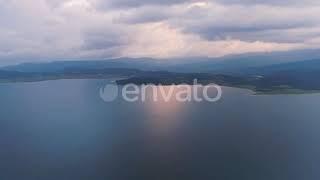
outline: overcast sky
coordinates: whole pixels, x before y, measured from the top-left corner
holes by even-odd
[[[266,52],[316,48],[320,48],[320,5],[319,0],[175,0],[0,0],[0,62],[61,60],[62,59],[103,59],[115,57],[146,57],[161,58],[203,56],[215,57],[225,55],[252,52]]]

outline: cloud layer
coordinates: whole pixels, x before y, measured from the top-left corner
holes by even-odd
[[[6,61],[34,61],[62,59],[103,59],[115,57],[149,57],[160,58],[200,56],[216,57],[231,54],[237,54],[251,52],[265,52],[297,49],[320,48],[320,5],[317,0],[285,0],[281,1],[271,0],[267,1],[251,0],[146,0],[16,0],[0,0],[0,63]]]

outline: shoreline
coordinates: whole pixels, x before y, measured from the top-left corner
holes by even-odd
[[[231,86],[233,85],[219,85],[218,83],[219,86],[232,88],[236,88],[245,90],[249,90],[252,94],[253,95],[259,96],[268,95],[294,95],[315,94],[320,94],[320,90],[307,90],[291,88],[274,89],[266,90],[267,91],[261,90],[256,90],[254,86],[246,85],[241,86],[237,85]],[[32,79],[28,80],[24,79],[24,80],[20,79],[16,80],[7,80],[9,79],[4,80],[0,80],[0,84],[5,84],[26,83],[30,83],[45,82],[49,81],[70,80],[113,80],[113,82],[120,86],[125,84],[121,84],[117,83],[117,80],[124,80],[129,77],[115,77],[109,76],[111,77],[85,77],[81,78],[77,77],[62,78],[57,78],[37,79]],[[155,84],[149,83],[150,85],[161,86],[167,86],[188,85],[193,85],[191,84],[184,83],[176,84]],[[204,85],[208,84],[199,82],[199,84]],[[143,85],[141,84],[131,83],[133,84],[138,85]]]

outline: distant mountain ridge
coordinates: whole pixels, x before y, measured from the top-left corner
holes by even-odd
[[[53,63],[59,65],[53,69],[49,63],[49,70],[40,68],[41,72],[31,72],[28,68],[26,72],[18,71],[0,70],[0,82],[31,82],[48,80],[67,79],[92,79],[125,78],[124,80],[117,82],[120,84],[132,83],[137,84],[175,84],[192,83],[194,79],[198,79],[200,84],[215,83],[222,85],[227,86],[248,88],[261,93],[299,93],[320,91],[320,82],[318,78],[320,77],[320,60],[311,60],[307,61],[302,61],[266,66],[252,68],[248,68],[245,72],[240,75],[235,75],[216,73],[206,73],[174,72],[154,70],[155,71],[143,71],[138,69],[122,68],[104,68],[103,63],[93,68],[86,66],[86,62],[81,63],[76,66],[72,63],[59,62]],[[17,70],[22,67],[16,67],[12,69]],[[25,64],[21,66],[25,69]]]
[[[153,68],[159,66],[151,59],[141,59],[121,58],[123,59],[98,60],[90,61],[92,60],[84,61],[61,61],[42,63],[24,63],[16,65],[7,66],[0,68],[0,69],[9,71],[30,72],[57,72],[62,71],[65,69],[100,69],[104,69],[109,68],[107,69],[116,68],[133,68],[137,69],[148,68]]]
[[[137,69],[145,71],[166,71],[175,72],[198,73],[218,73],[240,75],[245,71],[249,69],[267,66],[287,63],[304,61],[312,59],[320,59],[320,49],[315,49],[313,50],[306,50],[282,52],[262,53],[252,53],[237,55],[231,55],[217,58],[199,57],[164,59],[142,58],[122,58],[103,60],[72,61],[59,61],[44,63],[26,63],[2,67],[0,70],[16,71],[23,72],[57,72],[67,68],[96,69],[126,68]]]
[[[251,54],[218,58],[189,58],[185,59],[161,60],[149,58],[123,58],[99,61],[61,61],[46,63],[27,63],[0,68],[0,82],[24,82],[63,79],[104,79],[112,77],[120,78],[127,78],[120,83],[132,83],[141,84],[145,83],[166,84],[172,84],[189,83],[196,78],[202,81],[202,83],[217,83],[228,86],[249,88],[258,92],[269,93],[288,93],[298,93],[306,91],[320,91],[320,51],[316,50],[302,52],[309,52],[310,56],[303,53],[296,53],[283,52],[279,53]]]
[[[298,74],[320,71],[320,57],[319,59],[315,59],[303,61],[294,62],[278,64],[260,67],[254,68],[248,68],[246,73],[245,71],[246,76],[247,75],[268,75],[280,73],[300,73]]]

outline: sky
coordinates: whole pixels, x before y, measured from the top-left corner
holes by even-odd
[[[316,0],[172,0],[0,0],[0,62],[39,61],[69,59],[104,59],[122,57],[148,57],[164,59],[180,57],[219,57],[225,55],[258,52],[265,52],[284,51],[300,49],[315,49],[320,48],[320,2]]]

